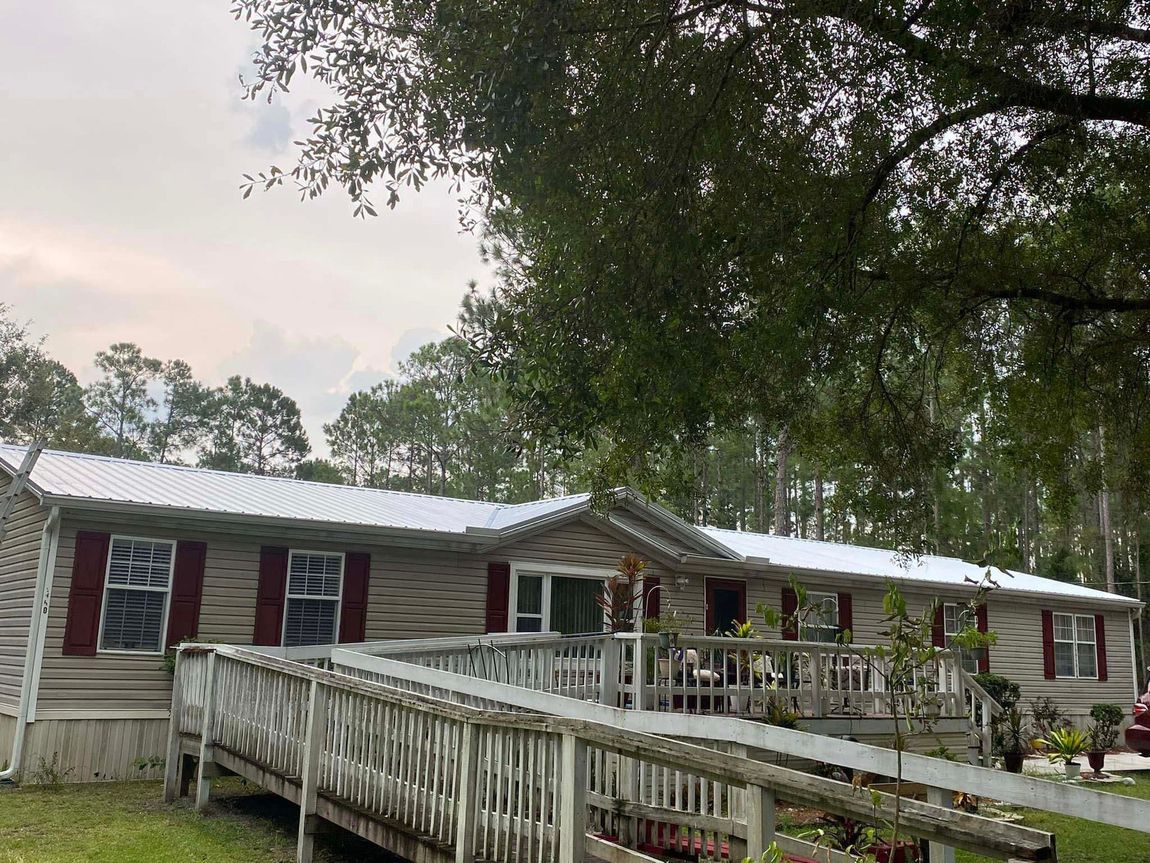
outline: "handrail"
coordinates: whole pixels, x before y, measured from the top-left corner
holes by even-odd
[[[568,716],[608,723],[632,732],[745,746],[753,749],[795,755],[880,776],[898,776],[900,761],[904,781],[965,792],[1018,805],[1087,819],[1150,834],[1150,819],[1145,801],[1080,787],[907,752],[897,753],[891,749],[727,716],[707,716],[622,709],[513,686],[487,683],[462,675],[377,657],[367,657],[354,651],[341,650],[332,655],[337,665],[369,672],[384,671],[396,680],[405,680],[442,691],[506,704],[519,709],[563,713]]]
[[[561,838],[570,843],[572,820],[586,818],[580,775],[588,775],[571,754],[586,746],[639,762],[748,790],[742,823],[749,850],[761,849],[765,835],[774,835],[774,795],[849,817],[872,821],[892,818],[896,803],[891,795],[863,792],[843,783],[703,747],[645,733],[592,719],[486,710],[228,645],[190,645],[180,648],[172,730],[211,735],[213,740],[202,739],[201,753],[209,753],[217,730],[240,722],[230,741],[255,740],[254,749],[285,746],[280,724],[269,743],[247,726],[265,721],[266,711],[252,711],[249,692],[223,690],[212,685],[215,662],[221,659],[307,683],[312,687],[309,741],[317,728],[344,727],[336,714],[348,697],[369,698],[386,705],[465,723],[461,732],[466,739],[466,727],[481,726],[505,735],[510,730],[562,737],[563,769],[573,771],[557,788],[565,788],[573,778],[580,788],[563,791]],[[1000,859],[1055,859],[1051,834],[911,800],[900,801],[901,817],[907,833]],[[308,800],[307,776],[314,784],[316,771],[351,770],[351,788],[361,787],[366,762],[355,761],[356,745],[374,747],[375,726],[363,727],[364,716],[375,715],[359,702],[347,702],[355,739],[341,743],[338,756],[305,752],[305,776],[304,801]],[[511,798],[480,816],[485,825],[494,816],[509,831]],[[349,653],[370,664],[405,665],[395,660],[336,650],[332,661],[342,664]],[[212,659],[201,681],[190,669],[189,660]],[[455,806],[458,821],[475,829],[468,806]],[[319,703],[332,705],[327,720],[316,725],[314,711]],[[269,720],[282,723],[288,705],[280,704]],[[259,690],[265,694],[285,691],[273,682]],[[499,758],[503,749],[488,749],[487,759]],[[407,666],[420,672],[447,675],[421,666]],[[199,715],[185,711],[199,701]],[[456,841],[470,842],[470,834],[456,835]],[[519,761],[520,782],[524,781],[524,763]],[[485,769],[511,771],[494,763]],[[333,694],[317,696],[317,686]],[[222,720],[215,721],[213,711],[221,711]],[[503,690],[506,684],[487,684]],[[425,750],[416,760],[429,758]],[[422,811],[417,801],[413,811]]]
[[[959,665],[958,667],[965,687],[989,709],[990,714],[996,718],[1001,717],[1005,712],[1004,708],[981,685],[974,676]]]

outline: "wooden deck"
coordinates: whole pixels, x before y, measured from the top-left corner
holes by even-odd
[[[734,745],[725,752],[575,716],[480,708],[230,646],[196,646],[181,650],[177,664],[165,793],[169,799],[193,784],[198,806],[207,804],[213,778],[231,771],[300,805],[298,860],[311,861],[315,832],[330,825],[347,829],[409,860],[509,863],[572,863],[589,860],[650,860],[637,849],[648,846],[711,848],[733,860],[757,856],[773,840],[793,852],[811,854],[812,847],[776,833],[775,804],[781,799],[872,823],[893,815],[893,798],[856,792],[848,785],[748,758]],[[962,848],[997,859],[1054,860],[1053,839],[1048,834],[991,821],[932,804],[903,800],[901,818],[907,832],[947,848]]]

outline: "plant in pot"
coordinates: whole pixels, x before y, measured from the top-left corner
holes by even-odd
[[[1024,714],[1016,708],[1011,708],[1000,721],[998,730],[1001,750],[1007,772],[1021,774],[1030,726]]]
[[[1044,741],[1048,759],[1052,763],[1063,763],[1066,777],[1073,780],[1079,777],[1081,770],[1081,765],[1076,759],[1090,747],[1090,741],[1086,732],[1076,728],[1067,726],[1053,730]]]
[[[1090,745],[1087,755],[1088,762],[1096,778],[1102,776],[1106,753],[1113,748],[1116,742],[1119,728],[1125,715],[1121,707],[1114,704],[1096,704],[1091,708],[1090,715],[1094,721],[1089,731]]]

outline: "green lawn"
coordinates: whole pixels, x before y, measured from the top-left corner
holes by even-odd
[[[1150,834],[1142,833],[1050,813],[1021,809],[1024,819],[1021,824],[1056,834],[1056,843],[1059,863],[1147,863],[1150,859]],[[1150,800],[1150,773],[1133,773],[1136,782],[1134,786],[1110,785],[1094,786],[1103,790]],[[982,863],[986,858],[959,851],[957,855],[958,863]],[[1150,827],[1150,805],[1147,820]]]
[[[0,789],[0,863],[232,863],[289,863],[294,857],[297,810],[293,805],[233,780],[216,781],[219,791],[206,817],[199,816],[185,799],[169,807],[161,801],[162,786],[155,782],[139,782]],[[338,832],[317,838],[317,859],[329,863],[381,863],[392,859],[377,848],[348,835]]]
[[[217,781],[218,792],[206,817],[199,816],[184,799],[171,806],[162,804],[160,783],[146,782],[60,786],[56,788],[34,787],[0,790],[0,863],[212,863],[288,863],[293,860],[297,810],[292,805],[235,780]],[[1060,863],[1147,863],[1150,859],[1150,835],[1023,809],[1026,825],[1057,833]],[[324,863],[382,863],[392,859],[377,848],[336,830],[317,839],[317,858]],[[1140,773],[1134,786],[1106,785],[1106,790],[1150,800],[1150,775]],[[985,858],[959,852],[958,863],[981,863]]]

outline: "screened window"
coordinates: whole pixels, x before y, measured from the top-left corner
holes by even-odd
[[[971,615],[969,607],[947,602],[943,607],[944,634],[946,643],[950,644],[954,637],[971,626]],[[978,674],[978,661],[969,656],[969,652],[958,647],[953,648],[960,658],[963,669],[972,674]]]
[[[159,653],[164,647],[164,631],[174,558],[174,543],[169,541],[112,536],[109,549],[100,639],[100,650]]]
[[[603,593],[604,578],[525,573],[518,576],[515,609],[515,631],[524,632],[557,631],[564,634],[602,633],[604,626],[604,614],[595,599]]]
[[[807,593],[810,609],[802,623],[801,640],[828,643],[834,643],[838,635],[838,620],[839,614],[837,593],[810,592]]]
[[[341,594],[344,558],[342,554],[295,551],[289,553],[288,585],[285,609],[283,645],[289,647],[336,643]]]
[[[1097,678],[1098,674],[1095,623],[1094,617],[1089,615],[1076,615],[1053,613],[1055,673],[1057,677]]]

